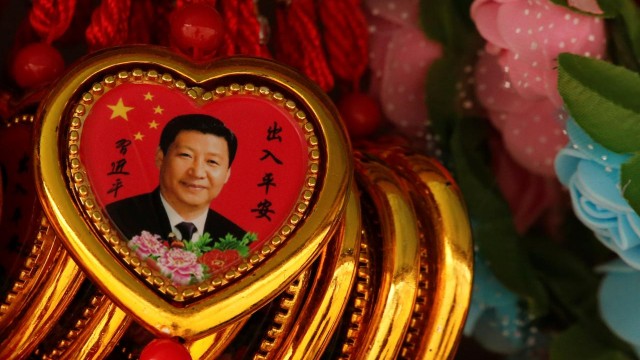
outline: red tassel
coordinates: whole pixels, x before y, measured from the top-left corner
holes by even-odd
[[[293,0],[287,8],[277,8],[277,33],[276,42],[277,58],[297,68],[314,81],[325,91],[329,91],[333,87],[334,81],[325,56],[320,34],[317,25],[316,9],[312,0]]]
[[[150,0],[133,0],[131,4],[131,15],[129,19],[128,38],[129,43],[147,44],[152,42],[151,37],[153,22],[154,7]]]
[[[76,0],[34,0],[32,8],[29,15],[29,20],[33,28],[46,43],[50,44],[65,33],[72,21],[75,9]]]
[[[93,11],[91,23],[85,33],[90,52],[106,47],[120,45],[127,42],[129,34],[128,25],[131,6],[131,0],[102,0],[101,4]]]
[[[235,35],[238,31],[239,17],[238,1],[234,0],[220,0],[218,4],[218,9],[225,23],[225,32],[222,44],[219,51],[220,55],[233,55],[237,53],[235,41]]]
[[[323,38],[327,51],[329,62],[334,75],[339,78],[353,84],[354,90],[358,90],[360,79],[367,68],[368,60],[368,33],[366,20],[360,4],[360,0],[321,0],[319,10],[320,17],[323,25]]]
[[[271,57],[265,45],[261,43],[260,32],[261,34],[261,25],[258,19],[258,12],[255,6],[254,0],[238,0],[238,10],[239,18],[243,20],[237,30],[235,38],[239,54],[264,57]]]

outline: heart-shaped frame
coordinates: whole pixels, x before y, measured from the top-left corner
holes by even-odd
[[[343,216],[352,169],[349,144],[335,110],[327,96],[315,85],[291,69],[268,60],[239,57],[222,59],[210,64],[196,65],[162,48],[141,46],[113,49],[98,53],[81,62],[57,83],[38,110],[39,131],[36,149],[38,188],[45,212],[74,258],[97,285],[123,309],[156,334],[194,339],[246,316],[274,298],[286,285],[315,259],[331,237]],[[268,122],[270,140],[276,137],[278,128],[297,134],[290,143],[294,150],[282,150],[278,154],[299,164],[290,168],[291,178],[301,180],[285,183],[286,190],[277,198],[286,204],[275,222],[261,230],[258,246],[246,247],[252,240],[232,238],[224,244],[221,238],[199,250],[201,256],[212,247],[222,251],[230,247],[248,252],[220,272],[199,277],[200,272],[187,273],[187,280],[179,281],[180,273],[148,265],[158,259],[157,254],[139,253],[140,245],[130,246],[132,239],[124,234],[124,228],[107,208],[109,203],[105,198],[105,179],[114,174],[124,175],[121,158],[113,158],[114,150],[124,157],[122,143],[130,144],[152,133],[134,132],[131,124],[140,124],[140,120],[128,122],[131,109],[142,109],[145,101],[155,99],[149,87],[163,96],[173,93],[176,98],[165,100],[166,107],[176,109],[176,104],[191,98],[193,106],[186,113],[200,112],[217,116],[221,113],[232,117],[251,112],[252,106],[271,113]],[[231,121],[240,144],[254,144],[255,140],[246,125],[248,119]],[[175,238],[163,253],[185,254],[193,245],[187,241],[174,248]],[[284,163],[264,146],[260,160]],[[277,213],[263,208],[249,209],[245,210],[259,218]],[[131,139],[119,138],[118,122],[126,121]],[[140,95],[139,105],[126,104],[131,93]],[[207,103],[225,103],[208,112]],[[259,168],[256,159],[245,168]],[[245,192],[236,191],[236,200],[241,199]],[[97,170],[101,164],[107,167],[102,174]],[[152,119],[149,128],[162,122]],[[160,105],[152,111],[162,114]],[[253,154],[262,148],[253,146]],[[237,163],[243,157],[239,149]],[[136,222],[144,216],[135,214]],[[155,146],[144,151],[153,153]],[[130,184],[141,182],[136,177]]]

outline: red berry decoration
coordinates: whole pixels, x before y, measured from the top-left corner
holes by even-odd
[[[366,137],[374,133],[379,127],[381,123],[381,111],[378,102],[370,96],[360,93],[352,93],[345,96],[339,101],[338,106],[339,111],[346,125],[348,132],[352,138],[361,138]]]
[[[195,3],[187,5],[175,10],[170,17],[170,39],[172,47],[185,54],[190,56],[195,60],[204,60],[212,57],[222,43],[224,31],[224,25],[222,17],[214,7],[204,4]]]
[[[46,43],[32,43],[21,49],[17,54],[12,65],[12,76],[19,86],[23,88],[31,88],[42,85],[55,79],[61,74],[64,69],[64,61],[60,53],[53,47]]]
[[[175,340],[164,338],[162,339],[155,339],[148,343],[143,349],[138,360],[193,360],[186,347]]]

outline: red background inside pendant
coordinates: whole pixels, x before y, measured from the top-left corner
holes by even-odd
[[[98,100],[91,109],[83,125],[80,149],[81,160],[85,166],[93,192],[103,207],[112,202],[143,193],[153,191],[159,184],[159,172],[154,160],[161,132],[165,124],[177,115],[193,113],[209,114],[223,121],[228,128],[232,130],[238,139],[238,148],[235,159],[231,167],[231,175],[218,197],[213,200],[211,208],[220,213],[246,230],[258,233],[258,240],[251,248],[261,244],[278,230],[295,206],[304,183],[307,167],[307,146],[302,131],[288,112],[270,100],[250,95],[236,95],[215,100],[200,106],[178,90],[152,84],[123,84],[109,91]],[[119,141],[128,145],[125,152],[116,145]],[[265,216],[265,201],[270,202]],[[282,129],[275,132],[269,130]]]

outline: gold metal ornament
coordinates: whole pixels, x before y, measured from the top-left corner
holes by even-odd
[[[359,144],[353,151],[334,107],[322,91],[294,71],[269,60],[235,57],[197,66],[163,48],[130,46],[98,52],[80,63],[52,88],[35,115],[37,133],[35,178],[44,214],[38,212],[37,232],[32,235],[33,249],[0,309],[0,358],[74,359],[136,358],[150,338],[169,337],[183,344],[194,359],[446,359],[454,356],[465,320],[471,294],[473,256],[470,226],[462,196],[450,174],[437,162],[394,143]],[[172,120],[191,113],[219,118],[238,138],[238,152],[219,197],[214,198],[210,211],[234,205],[245,211],[223,213],[248,231],[245,237],[183,239],[172,232],[166,235],[147,231],[130,233],[111,209],[121,201],[148,193],[145,187],[157,181],[167,152],[162,148],[161,132]],[[192,271],[189,278],[167,270],[160,257],[169,252],[191,252],[202,273]],[[162,247],[162,254],[140,251],[143,240]],[[129,216],[143,224],[146,210]],[[264,205],[249,208],[246,198]]]
[[[286,285],[315,259],[337,228],[335,219],[342,217],[347,189],[351,179],[351,161],[348,155],[348,144],[333,109],[309,82],[287,68],[266,60],[242,58],[219,61],[206,68],[195,67],[178,56],[163,50],[146,46],[123,48],[102,52],[80,64],[57,84],[39,110],[41,125],[36,151],[38,158],[37,181],[47,215],[77,262],[96,284],[119,306],[158,336],[179,336],[186,339],[196,339],[242,318],[274,298]],[[102,211],[100,202],[93,199],[95,181],[84,168],[92,159],[83,159],[83,136],[92,105],[110,88],[150,83],[162,84],[199,102],[233,93],[250,92],[258,100],[274,91],[272,98],[283,101],[284,109],[290,111],[292,123],[297,123],[308,148],[308,177],[299,194],[303,200],[293,208],[283,224],[277,226],[275,235],[251,258],[220,278],[186,287],[166,286],[167,279],[156,275],[133,256],[125,240]],[[126,114],[126,104],[119,102],[118,116]],[[253,85],[236,85],[242,81]],[[331,182],[325,178],[332,173]]]

